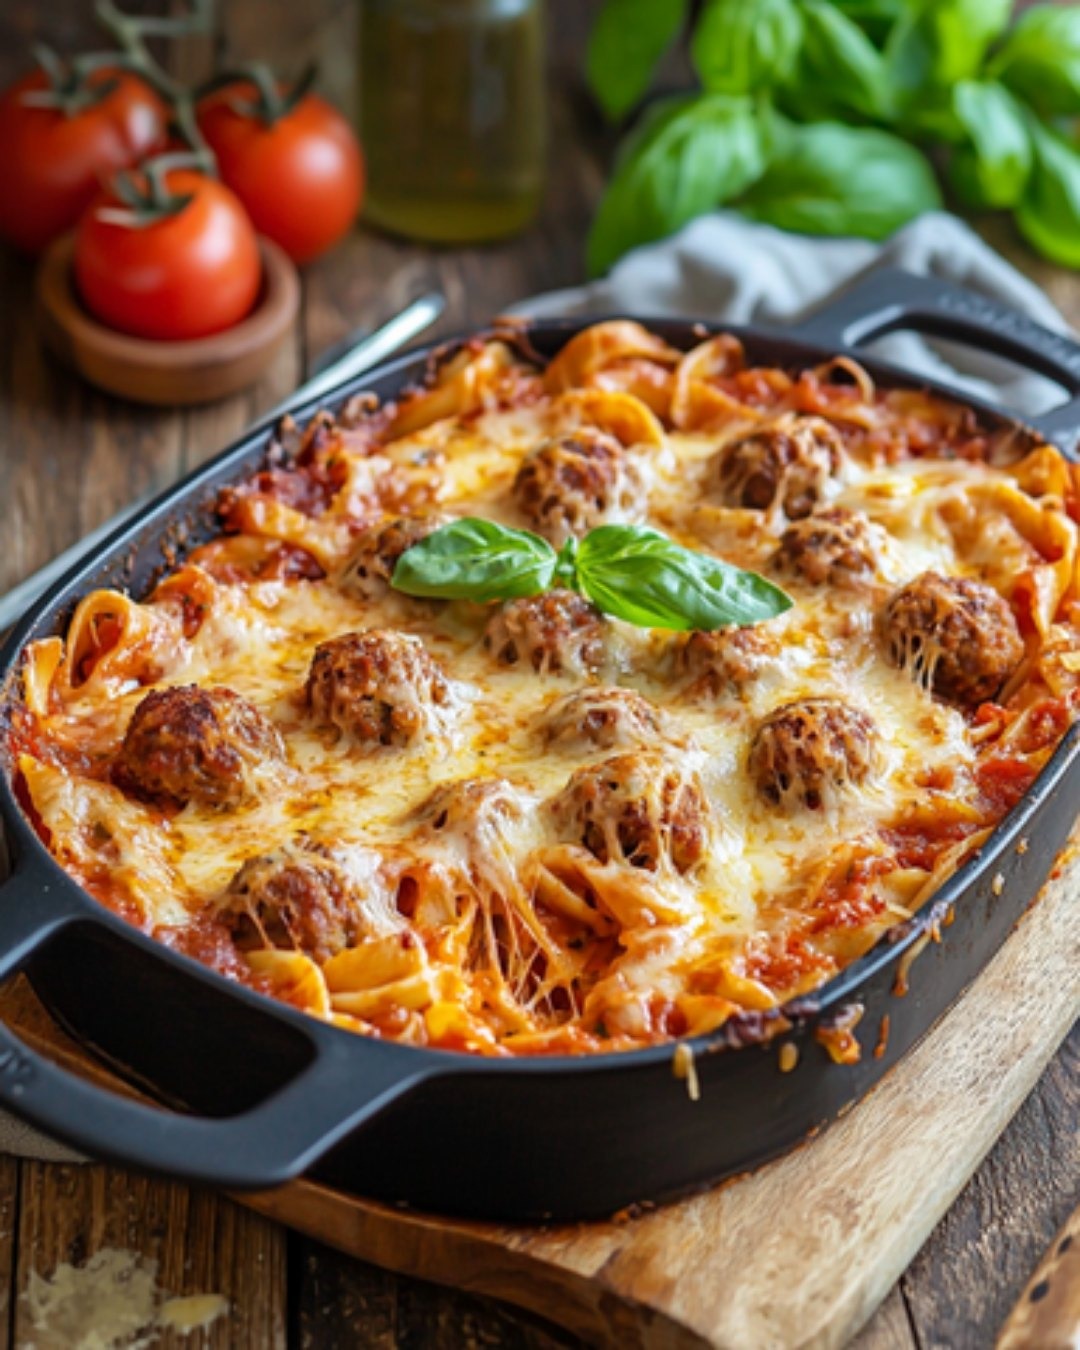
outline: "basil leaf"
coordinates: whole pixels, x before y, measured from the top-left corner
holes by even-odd
[[[608,525],[591,530],[578,545],[577,567],[580,590],[603,612],[641,627],[687,631],[693,629],[710,630],[734,624],[745,625],[774,617],[790,608],[793,602],[784,592],[759,575],[743,571],[712,556],[687,550],[657,531],[643,527]]]
[[[1024,196],[1018,207],[1016,217],[1018,227],[1031,244],[1050,260],[1080,270],[1080,153],[1063,137],[1029,115],[1029,128],[1034,149],[1034,167]]]
[[[913,103],[904,92],[896,92],[897,110],[893,124],[897,133],[915,141],[935,141],[954,146],[963,146],[967,141],[967,134],[956,113],[952,88],[937,89],[928,87],[920,92],[918,98]]]
[[[893,110],[893,96],[885,60],[859,25],[828,0],[798,0],[803,26],[803,42],[793,74],[782,94],[784,106],[804,121],[824,120],[842,113],[852,112],[874,120],[888,120]]]
[[[586,73],[590,88],[608,118],[617,121],[631,111],[647,91],[658,63],[679,34],[686,16],[689,0],[606,0],[593,24],[587,48]]]
[[[741,210],[752,218],[786,229],[810,234],[855,235],[873,239],[883,239],[915,216],[941,207],[941,197],[930,165],[917,149],[887,132],[826,122],[790,128],[785,147],[776,155],[765,174],[739,204]]]
[[[969,144],[956,151],[949,166],[950,179],[961,201],[971,208],[1005,208],[1015,206],[1022,197],[1032,169],[1033,152],[1024,109],[1003,85],[995,82],[963,81],[953,90],[953,102],[957,117],[969,139]]]
[[[1074,4],[1066,7],[1045,4],[1035,6],[1022,14],[990,64],[990,72],[1024,98],[1043,116],[1080,116],[1080,10]]]
[[[1006,28],[1012,8],[1012,0],[921,0],[893,28],[886,47],[886,57],[894,84],[912,100],[928,88],[944,89],[961,80],[972,78],[978,73],[989,45]]]
[[[718,95],[672,97],[645,118],[626,144],[593,223],[588,242],[588,267],[593,276],[604,272],[628,249],[673,233],[696,216],[739,194],[763,172],[766,161],[769,124],[757,115],[751,100]]]
[[[712,93],[751,94],[782,81],[791,72],[801,39],[801,17],[793,0],[706,0],[691,43],[691,58],[705,88]]]
[[[391,582],[394,589],[418,597],[479,600],[510,599],[538,594],[550,588],[558,557],[547,541],[527,531],[508,528],[480,518],[464,518],[442,527],[404,552],[396,563]]]
[[[834,7],[859,26],[876,46],[883,45],[896,21],[912,8],[913,0],[833,0]]]

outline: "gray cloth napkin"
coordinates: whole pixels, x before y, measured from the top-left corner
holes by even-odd
[[[535,316],[633,313],[658,317],[668,315],[781,325],[792,322],[875,267],[893,266],[955,282],[1008,305],[1052,329],[1068,332],[1068,325],[1046,296],[954,216],[940,212],[922,217],[879,246],[860,239],[820,239],[790,234],[722,212],[697,220],[668,241],[638,249],[621,261],[607,278],[585,286],[548,293],[512,306],[511,313]],[[911,334],[894,334],[874,346],[887,359],[1028,414],[1041,412],[1060,400],[1060,391],[1050,382],[1001,361],[949,344],[929,343]],[[80,1156],[0,1111],[0,1152],[57,1161],[78,1161]]]
[[[943,212],[922,216],[880,245],[856,238],[826,239],[792,234],[724,212],[700,218],[672,238],[631,252],[603,279],[586,286],[550,292],[513,305],[511,313],[530,316],[635,314],[647,316],[679,316],[781,326],[795,321],[867,273],[887,265],[953,282],[1007,305],[1053,330],[1068,332],[1068,324],[1042,291],[988,246],[960,219]],[[1062,391],[1053,383],[999,359],[956,344],[926,340],[909,333],[895,333],[870,348],[885,359],[1031,416],[1062,402]]]

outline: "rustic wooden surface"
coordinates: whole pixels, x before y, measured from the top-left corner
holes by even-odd
[[[523,294],[580,280],[583,230],[600,187],[609,140],[586,105],[577,74],[591,3],[551,0],[553,50],[551,183],[543,215],[531,232],[513,243],[482,250],[432,251],[359,231],[304,276],[304,304],[295,337],[253,391],[208,408],[172,414],[139,409],[83,387],[43,355],[30,326],[32,276],[24,261],[0,252],[0,589],[10,586],[141,492],[167,483],[230,440],[258,412],[294,388],[315,353],[359,325],[369,325],[434,283],[450,300],[443,332],[477,323]],[[158,1281],[171,1294],[219,1291],[230,1301],[231,1314],[188,1338],[166,1333],[162,1345],[439,1347],[510,1346],[549,1350],[576,1344],[567,1334],[496,1304],[379,1271],[248,1214],[224,1199],[102,1168],[76,1174],[58,1165],[0,1160],[0,1298],[7,1296],[7,1315],[0,1314],[0,1347],[31,1344],[25,1298],[32,1271],[47,1277],[61,1260],[78,1264],[104,1245],[125,1246],[158,1262]],[[987,1347],[1042,1254],[1080,1197],[1080,1030],[1074,1030],[1025,1104],[857,1342],[858,1350]],[[265,57],[295,71],[309,54],[321,56],[326,90],[347,104],[352,65],[352,0],[221,0],[218,30],[176,57],[189,75],[204,70],[215,53]],[[20,71],[30,42],[44,37],[69,48],[94,44],[87,0],[0,0],[0,81]],[[989,238],[1046,286],[1063,310],[1080,324],[1080,279],[1040,265],[1018,245],[1006,221],[988,224]]]
[[[1033,1273],[1008,1318],[996,1343],[996,1350],[1023,1350],[1024,1346],[1038,1345],[1050,1350],[1066,1350],[1080,1342],[1080,1206],[1055,1236],[1048,1251]]]

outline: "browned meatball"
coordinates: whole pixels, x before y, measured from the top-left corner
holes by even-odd
[[[750,434],[723,447],[714,458],[714,476],[722,499],[728,505],[765,511],[779,506],[791,520],[808,516],[822,499],[827,481],[838,473],[843,459],[843,447],[836,429],[821,418],[800,416],[789,412]]]
[[[555,544],[561,545],[569,536],[578,536],[604,521],[630,519],[642,512],[645,496],[641,475],[623,447],[614,437],[588,427],[544,442],[526,458],[515,479],[513,491],[516,502],[529,521]]]
[[[925,572],[892,595],[884,609],[881,622],[890,657],[897,666],[908,669],[917,680],[945,700],[969,707],[994,698],[1022,659],[1025,648],[1014,617],[1006,601],[993,589],[980,581]]]
[[[874,532],[875,528],[864,515],[838,507],[812,514],[789,525],[771,562],[782,573],[799,577],[815,586],[827,586],[844,590],[857,590],[874,581],[877,571],[877,542]]]
[[[685,673],[703,684],[714,694],[742,691],[778,660],[781,649],[779,638],[763,627],[729,628],[712,631],[696,631],[687,636],[679,649],[678,664]]]
[[[710,836],[710,808],[698,776],[656,752],[638,751],[618,755],[576,771],[553,805],[556,816],[601,862],[617,861],[655,871],[667,862],[683,874],[704,858]]]
[[[217,808],[235,808],[258,796],[260,784],[284,764],[286,748],[277,729],[257,708],[229,688],[205,689],[192,685],[151,691],[138,705],[129,724],[118,756],[118,779],[143,795],[182,806],[190,802]]]
[[[597,670],[605,660],[605,626],[601,613],[581,596],[569,590],[556,589],[537,596],[507,602],[492,616],[485,631],[484,644],[500,664],[510,666],[525,663],[539,673],[567,672],[581,674]]]
[[[419,638],[402,632],[372,629],[343,635],[319,644],[315,651],[306,686],[307,701],[317,718],[366,745],[403,746],[440,729],[451,709],[451,687],[438,663],[430,657]]]
[[[412,517],[387,517],[362,531],[357,538],[353,551],[341,575],[340,582],[344,588],[366,599],[377,599],[385,595],[397,563],[406,551],[448,522],[449,517],[432,515]]]
[[[593,747],[607,750],[629,748],[663,739],[667,731],[666,721],[659,708],[633,690],[615,687],[582,689],[556,699],[544,712],[541,725],[544,738],[548,744],[587,749]]]
[[[247,950],[269,947],[305,952],[320,963],[372,933],[372,926],[364,914],[363,899],[354,879],[327,849],[303,840],[245,862],[231,881],[219,912],[240,948]]]
[[[836,803],[845,789],[863,783],[872,773],[878,761],[877,734],[872,719],[864,712],[833,698],[812,698],[789,703],[774,710],[759,724],[751,745],[748,768],[760,794],[769,802],[790,809],[801,807],[817,810]]]

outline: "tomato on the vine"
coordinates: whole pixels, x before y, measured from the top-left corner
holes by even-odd
[[[149,212],[157,218],[143,219],[114,189],[104,194],[84,215],[76,232],[74,263],[76,284],[86,306],[102,321],[124,332],[149,339],[184,340],[207,336],[236,324],[250,312],[257,298],[261,279],[261,261],[255,230],[242,205],[226,186],[196,171],[177,169],[166,174],[164,184],[170,197],[189,200],[171,213]]]
[[[160,97],[142,79],[122,71],[102,67],[87,76],[80,95],[67,100],[55,95],[48,75],[40,69],[26,75],[0,96],[0,237],[26,252],[39,253],[56,237],[74,226],[108,174],[133,166],[165,143],[168,112]]]
[[[258,231],[278,243],[297,262],[309,262],[337,242],[353,224],[362,200],[364,180],[363,158],[357,138],[346,120],[322,98],[306,92],[295,103],[251,82],[237,81],[203,99],[198,106],[199,129],[217,157],[220,174],[248,209]]]

